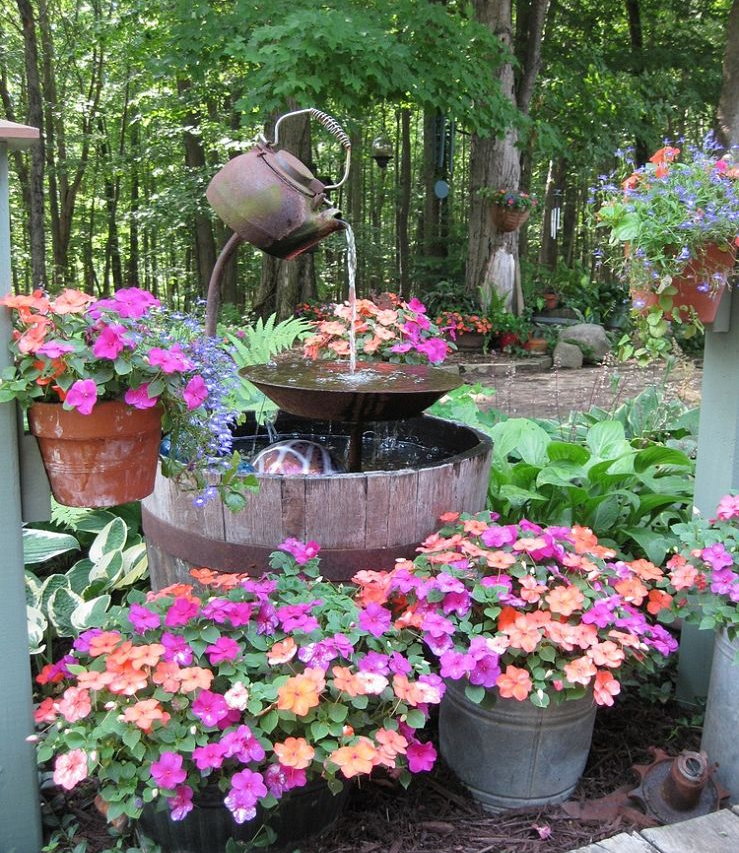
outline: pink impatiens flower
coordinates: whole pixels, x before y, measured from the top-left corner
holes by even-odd
[[[407,748],[406,754],[408,762],[408,768],[412,774],[431,770],[435,762],[437,755],[436,751],[432,743],[413,742]]]
[[[153,408],[157,403],[159,398],[157,396],[149,397],[149,383],[145,383],[135,389],[128,389],[124,395],[124,402],[138,409],[146,409]]]
[[[733,518],[739,518],[739,495],[725,495],[719,502],[716,515],[719,520],[730,520]]]
[[[318,555],[320,547],[317,542],[313,541],[303,543],[294,538],[289,538],[279,545],[279,549],[291,554],[299,565],[304,565],[311,559]]]
[[[91,379],[76,380],[69,389],[66,396],[65,402],[70,408],[77,409],[82,415],[89,415],[92,411],[97,400],[97,387],[95,381]]]
[[[159,787],[170,790],[175,790],[177,786],[184,782],[186,778],[186,772],[183,768],[183,757],[175,752],[166,751],[161,753],[160,759],[152,763],[150,768],[151,776]]]
[[[183,391],[183,397],[189,411],[199,407],[205,400],[208,396],[209,392],[202,376],[196,374],[188,382]]]
[[[172,820],[177,821],[184,819],[189,812],[193,810],[193,789],[186,785],[178,785],[175,789],[175,796],[167,799],[170,810],[170,816]]]
[[[169,350],[157,347],[152,347],[148,352],[147,357],[150,365],[161,368],[163,373],[168,374],[185,371],[192,368],[192,364],[182,350],[179,344],[174,344]]]
[[[54,782],[69,791],[88,776],[87,765],[87,753],[83,750],[78,748],[58,756],[55,762],[55,767],[53,775]]]
[[[115,360],[118,356],[129,343],[125,336],[127,330],[122,325],[114,324],[103,328],[93,345],[92,350],[96,358],[103,358]]]
[[[45,343],[36,350],[38,354],[43,355],[49,358],[54,359],[58,358],[65,354],[72,352],[76,348],[71,344],[53,340]]]

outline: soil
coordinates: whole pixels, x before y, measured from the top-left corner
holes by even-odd
[[[639,784],[632,765],[651,763],[650,747],[659,747],[674,755],[685,749],[699,749],[700,720],[675,704],[657,702],[658,686],[653,684],[651,693],[639,693],[634,686],[619,696],[613,708],[599,708],[590,756],[585,773],[569,804],[492,816],[483,812],[440,759],[432,773],[420,774],[407,791],[387,778],[365,781],[354,789],[344,814],[326,835],[301,845],[299,853],[565,853],[598,840],[645,825],[645,818],[635,802],[624,793]],[[490,390],[490,404],[512,415],[564,419],[571,410],[585,410],[596,404],[609,411],[650,385],[663,387],[668,398],[679,398],[692,407],[700,402],[701,369],[686,361],[666,377],[664,369],[606,364],[575,371],[553,370],[522,370],[514,358],[463,355],[464,363],[479,366],[493,362],[498,376],[468,378]],[[100,853],[115,843],[92,803],[92,795],[78,794],[61,798],[55,791],[55,809],[58,814],[72,814],[81,827],[75,841],[88,841],[87,853]],[[606,802],[592,804],[605,796]]]

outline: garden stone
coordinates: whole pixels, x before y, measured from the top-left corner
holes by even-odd
[[[583,365],[583,353],[577,345],[560,340],[554,348],[553,357],[554,366],[563,369],[580,369]]]
[[[567,327],[560,332],[560,341],[577,345],[583,353],[585,363],[601,363],[606,355],[610,352],[610,344],[604,328],[598,324],[582,323]]]

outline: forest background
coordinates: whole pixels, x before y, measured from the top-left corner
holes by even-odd
[[[596,256],[604,241],[594,218],[590,187],[616,166],[616,151],[631,147],[639,164],[666,140],[699,141],[715,124],[722,84],[722,62],[739,63],[739,0],[298,0],[28,0],[0,0],[0,95],[5,118],[40,128],[43,140],[29,154],[13,153],[14,284],[17,290],[74,286],[102,296],[123,286],[140,286],[187,310],[204,296],[217,255],[230,235],[204,200],[206,184],[227,159],[249,148],[260,132],[269,137],[276,115],[310,105],[336,116],[352,139],[352,167],[348,182],[331,198],[357,234],[359,295],[389,291],[488,304],[496,292],[506,308],[517,312],[551,287],[591,305],[626,295]],[[345,241],[340,231],[295,262],[283,263],[245,245],[225,271],[223,316],[233,321],[247,313],[290,315],[301,302],[340,300],[346,296]],[[344,153],[330,134],[301,118],[285,123],[285,143],[327,184],[341,176]],[[482,187],[519,187],[538,196],[541,204],[521,231],[500,235],[489,221]],[[372,157],[374,139],[393,144],[390,162],[382,169]]]

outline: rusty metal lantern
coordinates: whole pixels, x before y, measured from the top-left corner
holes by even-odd
[[[373,140],[371,148],[373,158],[381,169],[385,169],[389,161],[393,158],[394,152],[394,148],[392,143],[386,135],[382,134]]]

